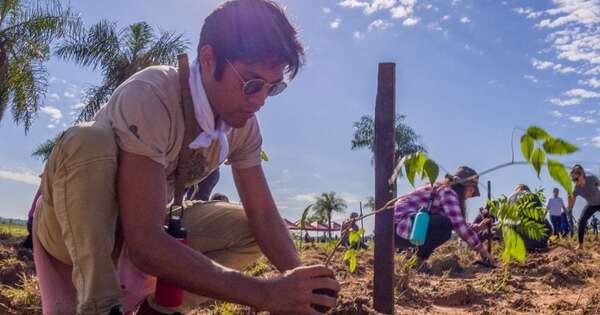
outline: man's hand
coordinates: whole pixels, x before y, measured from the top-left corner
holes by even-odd
[[[322,265],[317,265],[313,266],[299,267],[287,271],[280,276],[267,281],[267,294],[264,303],[260,308],[274,313],[297,314],[310,314],[315,315],[321,313],[312,308],[311,304],[321,305],[330,308],[336,307],[336,298],[325,295],[312,293],[316,289],[330,289],[337,293],[340,289],[340,285],[333,277],[333,271]]]

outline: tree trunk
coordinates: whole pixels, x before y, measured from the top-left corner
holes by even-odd
[[[6,84],[8,69],[8,55],[6,51],[6,43],[4,39],[0,38],[0,121],[2,121],[4,111],[7,104],[7,100],[3,98],[8,98],[8,93],[5,95],[3,95],[4,87],[5,82]]]
[[[328,214],[328,227],[329,231],[328,232],[329,236],[329,240],[333,239],[332,238],[331,233],[331,211],[329,211]]]

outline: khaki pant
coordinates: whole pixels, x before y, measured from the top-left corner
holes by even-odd
[[[77,314],[108,314],[111,308],[120,303],[121,290],[116,273],[114,254],[119,252],[121,238],[117,230],[119,209],[116,198],[116,178],[118,150],[111,127],[102,123],[93,122],[68,129],[55,146],[46,165],[41,185],[43,199],[35,214],[35,221],[38,240],[49,254],[65,264],[72,266],[72,281],[77,293]],[[221,264],[238,270],[244,268],[261,255],[260,251],[249,229],[246,215],[241,206],[222,202],[193,202],[184,212],[184,225],[188,231],[188,245]],[[191,294],[186,294],[186,302],[195,300]]]

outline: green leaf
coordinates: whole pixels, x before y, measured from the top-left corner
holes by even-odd
[[[536,148],[533,152],[531,156],[531,162],[533,166],[537,173],[539,179],[540,175],[541,168],[545,161],[546,157],[545,158],[545,153],[540,148]]]
[[[263,150],[261,150],[260,155],[261,160],[267,162],[269,161],[269,157],[267,153]]]
[[[354,250],[350,249],[349,249],[345,251],[344,254],[343,260],[345,261],[349,260],[354,253]]]
[[[521,263],[525,261],[526,253],[525,245],[523,240],[515,231],[515,238],[513,247],[511,251],[511,256],[513,256],[517,261],[521,262]]]
[[[527,129],[526,134],[535,140],[543,140],[547,139],[551,137],[545,130],[537,126],[531,126]]]
[[[579,150],[578,147],[564,140],[556,138],[549,138],[543,142],[543,147],[547,154],[566,155],[573,153]]]
[[[357,231],[353,231],[349,233],[348,240],[350,244],[355,244],[359,242],[360,238],[360,233]]]
[[[353,273],[356,271],[357,265],[357,259],[356,255],[354,255],[350,257],[349,266],[349,270],[352,274]]]
[[[560,162],[556,160],[548,159],[548,171],[551,177],[557,182],[567,191],[568,195],[572,195],[573,189],[572,183],[570,177],[564,165]]]
[[[533,151],[534,147],[534,139],[525,133],[521,138],[521,149],[523,156],[526,161],[531,161],[531,155]]]
[[[439,174],[439,168],[438,166],[433,160],[427,159],[425,163],[424,164],[423,170],[423,174],[427,176],[431,184],[433,185],[437,179],[437,178]]]
[[[409,182],[414,188],[414,184],[415,176],[418,172],[418,160],[416,155],[415,154],[411,154],[404,162],[406,177]]]

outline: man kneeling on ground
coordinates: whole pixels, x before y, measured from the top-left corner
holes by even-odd
[[[262,139],[255,114],[264,104],[267,97],[279,94],[286,87],[285,76],[292,79],[302,65],[303,48],[298,41],[296,31],[278,5],[271,0],[234,0],[225,3],[207,16],[201,31],[196,60],[188,65],[182,60],[179,67],[153,66],[136,73],[116,89],[109,101],[97,114],[94,121],[68,129],[55,146],[46,165],[41,185],[43,200],[35,214],[34,225],[36,240],[42,251],[35,261],[39,271],[44,312],[66,314],[121,314],[122,297],[132,290],[119,281],[115,259],[126,252],[133,267],[187,290],[184,303],[192,308],[200,295],[241,304],[276,313],[318,314],[310,305],[335,306],[335,298],[312,292],[318,288],[340,290],[331,270],[323,266],[303,266],[271,195],[260,162]],[[232,166],[233,176],[243,207],[231,203],[191,202],[184,209],[183,223],[188,232],[188,246],[181,244],[163,230],[165,207],[173,197],[182,199],[175,184],[183,181],[188,187],[202,180],[224,162]],[[253,278],[239,271],[261,255],[261,251],[282,274],[274,279]],[[47,279],[49,269],[65,279],[72,288],[58,289],[59,282]],[[181,161],[181,150],[190,150],[189,160]],[[47,298],[54,294],[62,294],[63,298]],[[143,297],[134,304],[138,305],[147,299]]]

